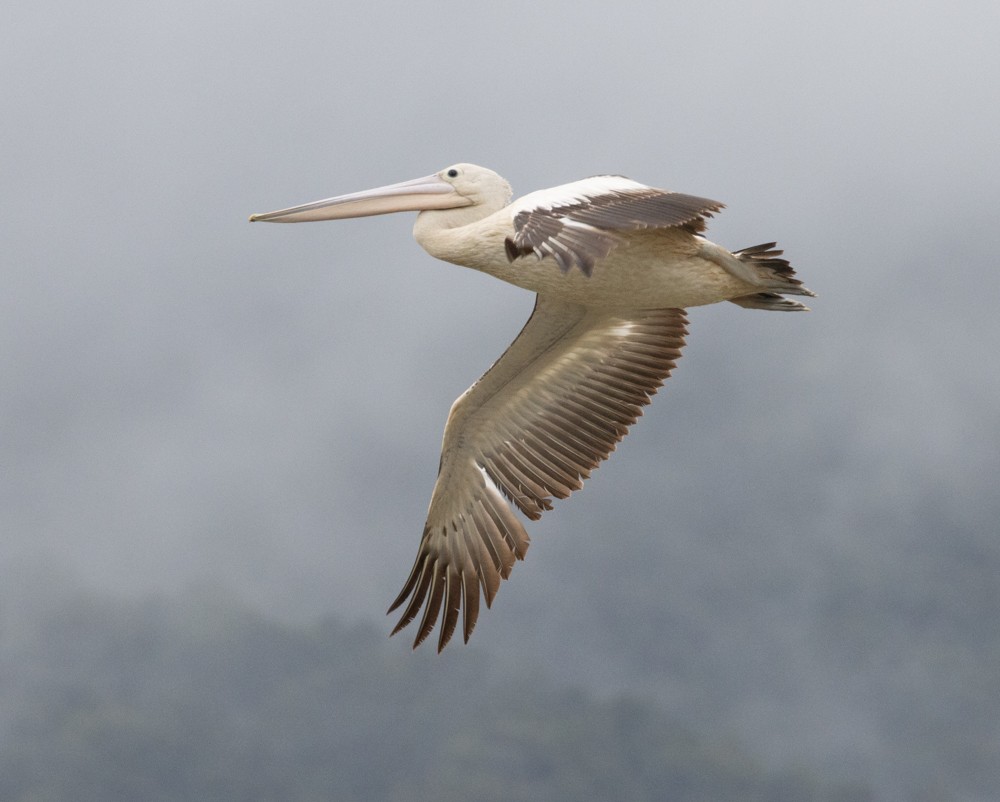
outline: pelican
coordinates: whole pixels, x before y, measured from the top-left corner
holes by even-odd
[[[478,618],[481,597],[490,608],[500,585],[529,547],[529,537],[514,508],[533,521],[552,506],[552,498],[567,498],[613,450],[674,368],[687,334],[685,308],[727,301],[752,310],[805,311],[808,307],[784,295],[811,296],[772,242],[732,252],[703,238],[706,220],[725,206],[714,200],[658,189],[616,175],[602,175],[532,193],[512,202],[510,184],[492,170],[462,162],[422,178],[251,216],[249,220],[283,223],[332,220],[407,211],[419,211],[413,231],[416,240],[431,256],[486,273],[536,294],[534,310],[516,339],[490,369],[453,403],[445,426],[440,463],[416,560],[389,614],[406,604],[392,635],[407,626],[423,610],[413,645],[415,649],[439,623],[438,652],[451,640],[461,613],[463,638],[467,643]]]

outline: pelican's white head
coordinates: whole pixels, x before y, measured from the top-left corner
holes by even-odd
[[[477,165],[466,163],[458,163],[438,172],[436,176],[452,185],[455,192],[470,201],[468,205],[482,207],[481,216],[487,216],[509,204],[512,194],[511,188],[508,182],[494,171]]]
[[[302,222],[350,218],[404,211],[427,211],[457,209],[468,207],[473,219],[484,217],[504,207],[510,201],[511,191],[509,184],[493,170],[460,162],[429,176],[266,213],[251,215],[250,221],[283,222]]]

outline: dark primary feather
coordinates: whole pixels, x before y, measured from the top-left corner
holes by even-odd
[[[623,437],[677,362],[686,332],[683,309],[643,310],[617,314],[539,298],[533,315],[504,356],[455,403],[447,424],[440,471],[416,561],[390,612],[407,603],[394,633],[409,624],[424,609],[413,646],[424,641],[440,618],[439,651],[450,640],[462,613],[464,640],[468,640],[478,616],[480,591],[488,607],[517,559],[523,559],[530,540],[510,503],[532,520],[551,507],[552,498],[564,498],[577,489]]]

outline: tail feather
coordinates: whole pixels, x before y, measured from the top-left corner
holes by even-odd
[[[732,298],[730,302],[745,308],[775,311],[810,311],[809,307],[797,301],[785,297],[777,293],[764,292],[760,293]]]
[[[762,292],[732,299],[732,302],[744,307],[777,311],[807,311],[808,307],[800,303],[783,298],[780,294],[788,294],[814,297],[815,293],[806,288],[799,279],[795,278],[795,271],[787,260],[782,258],[783,250],[776,248],[776,242],[769,242],[735,251],[733,255],[742,263],[754,269],[770,292]]]

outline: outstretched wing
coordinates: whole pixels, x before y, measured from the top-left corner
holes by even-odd
[[[576,266],[589,277],[597,260],[605,257],[621,240],[618,233],[650,228],[683,227],[694,234],[705,229],[705,218],[722,209],[725,204],[709,199],[652,188],[619,176],[599,176],[526,196],[519,203],[525,206],[514,214],[514,235],[504,241],[509,261],[533,253],[540,258],[551,255],[564,273]]]
[[[467,642],[478,617],[480,592],[489,606],[516,559],[523,559],[530,539],[510,503],[533,520],[551,507],[552,497],[565,498],[610,454],[674,367],[684,341],[686,319],[682,309],[639,310],[617,314],[538,297],[532,316],[512,345],[489,371],[454,403],[446,425],[440,467],[416,561],[403,588],[388,612],[408,601],[393,634],[407,625],[424,609],[413,646],[421,644],[441,617],[438,650],[450,640],[462,611],[464,637]]]

